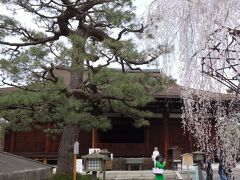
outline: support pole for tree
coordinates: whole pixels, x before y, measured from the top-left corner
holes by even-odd
[[[76,164],[77,156],[79,153],[79,143],[77,140],[74,144],[74,180],[76,180],[77,175],[76,174]]]
[[[77,156],[78,155],[74,154],[74,180],[77,180],[76,167],[76,162]]]
[[[74,144],[74,155],[73,159],[74,163],[74,180],[77,180],[76,168],[76,164],[77,156],[79,153],[79,143],[77,140]]]

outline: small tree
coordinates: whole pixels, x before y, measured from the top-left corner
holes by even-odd
[[[155,60],[160,54],[168,52],[168,48],[160,48],[153,54],[145,54],[137,50],[133,40],[127,38],[123,39],[123,35],[130,33],[139,34],[143,32],[144,27],[134,22],[134,8],[131,0],[77,0],[73,1],[67,0],[56,1],[34,0],[1,0],[15,16],[0,15],[1,68],[3,73],[3,84],[14,86],[22,90],[1,97],[1,116],[8,120],[7,127],[16,130],[25,130],[31,128],[40,128],[50,135],[61,130],[62,134],[58,155],[58,172],[70,172],[73,168],[73,144],[78,138],[80,128],[87,130],[94,128],[106,129],[111,127],[110,121],[103,116],[103,112],[119,112],[133,118],[135,126],[147,125],[149,123],[144,119],[149,113],[138,109],[153,100],[152,93],[173,80],[163,76],[151,77],[149,73],[134,74],[126,73],[126,68],[133,70],[141,70],[137,65],[147,64]],[[29,14],[37,28],[25,27],[13,17],[18,16],[19,11],[24,11],[25,15]],[[55,74],[56,69],[70,71],[70,85],[66,86],[63,79]],[[113,63],[119,64],[122,72],[105,68]],[[53,125],[51,129],[46,129],[40,125],[50,121]]]

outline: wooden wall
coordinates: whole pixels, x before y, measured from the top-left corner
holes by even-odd
[[[158,147],[159,152],[162,154],[164,153],[164,137],[165,139],[164,130],[164,123],[162,117],[161,119],[155,118],[157,119],[151,119],[150,122],[151,123],[149,127],[147,128],[148,132],[148,138],[147,140],[149,145],[148,152],[148,156],[152,154],[152,152],[154,149],[154,147]]]
[[[150,126],[147,126],[144,131],[144,143],[134,143],[136,144],[128,143],[98,143],[98,147],[107,149],[114,154],[115,157],[151,157],[152,152],[154,147],[158,147],[160,153],[167,156],[167,152],[170,147],[177,146],[183,149],[183,153],[188,152],[192,152],[191,140],[188,135],[189,134],[185,134],[181,126],[181,118],[171,118],[167,117],[166,122],[167,120],[167,126],[164,122],[164,117],[161,118],[154,118],[150,119]],[[124,133],[129,133],[127,132],[121,132]]]
[[[188,135],[185,135],[181,126],[181,118],[169,118],[168,114],[162,117],[154,118],[150,119],[150,126],[144,127],[144,141],[139,143],[101,143],[99,140],[99,135],[102,134],[98,131],[95,138],[96,140],[96,147],[103,149],[107,149],[114,154],[114,157],[151,157],[152,152],[154,147],[158,147],[161,154],[167,155],[168,149],[173,146],[177,146],[183,148],[183,152],[192,152],[192,148],[191,139]],[[41,156],[56,157],[61,136],[51,137],[47,136],[39,130],[33,130],[28,132],[13,132],[6,134],[5,147],[5,151],[22,155],[31,157],[36,156]],[[92,147],[92,134],[81,131],[79,135],[80,151],[80,155],[88,154],[88,149]],[[128,132],[124,131],[122,133],[128,134]]]
[[[170,118],[169,121],[169,137],[170,135],[169,142],[169,146],[177,146],[181,148],[182,148],[184,153],[188,152],[192,152],[192,148],[191,139],[186,131],[186,133],[184,133],[183,127],[182,129],[181,119],[177,118]]]
[[[11,132],[6,134],[5,143],[5,151],[21,155],[28,157],[42,157],[46,156],[54,158],[56,157],[60,141],[61,136],[60,135],[52,137],[48,136],[45,135],[42,131],[38,130],[34,130],[25,132]],[[81,131],[79,135],[80,151],[79,150],[81,156],[82,155],[88,154],[88,149],[91,145],[91,135],[92,134]]]

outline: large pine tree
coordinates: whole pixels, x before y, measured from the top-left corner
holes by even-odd
[[[0,2],[13,12],[11,16],[0,15],[0,33],[1,55],[2,83],[17,87],[19,91],[0,97],[1,116],[10,122],[6,126],[14,130],[25,130],[33,128],[43,129],[44,133],[53,134],[62,130],[62,135],[58,155],[58,172],[70,172],[73,168],[73,144],[77,140],[80,129],[90,130],[94,128],[106,129],[111,127],[110,121],[103,116],[103,112],[118,112],[131,117],[136,127],[149,124],[145,119],[149,112],[139,110],[154,98],[150,95],[159,90],[172,80],[164,76],[151,76],[151,73],[126,73],[126,69],[139,70],[136,66],[150,63],[167,50],[158,49],[155,54],[146,54],[139,51],[130,36],[123,38],[126,34],[131,33],[139,35],[144,29],[143,25],[137,24],[134,20],[135,16],[133,12],[132,0],[63,0],[59,1],[51,0],[1,0]],[[63,79],[55,74],[56,70],[65,70],[70,72],[70,84],[66,86]],[[21,22],[23,18],[29,16],[32,22],[32,28]],[[107,68],[112,63],[118,64],[121,71],[112,70]],[[49,121],[53,124],[51,130],[40,126]],[[18,18],[21,12],[22,18]]]

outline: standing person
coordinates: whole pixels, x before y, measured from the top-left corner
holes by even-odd
[[[154,167],[161,169],[163,169],[163,171],[166,167],[163,157],[158,156],[154,159],[156,159],[156,166]],[[165,180],[165,178],[164,174],[156,174],[156,180]]]
[[[159,150],[158,152],[158,147],[154,147],[154,150],[151,157],[154,164],[154,168],[156,165],[156,157],[160,155]]]
[[[226,169],[226,174],[227,180],[230,180],[232,177],[232,170],[230,164],[231,163],[228,163]]]
[[[205,170],[206,168],[206,173],[207,175],[206,180],[213,180],[213,176],[212,163],[212,155],[209,155],[206,161],[206,166]]]
[[[226,171],[226,167],[223,161],[221,160],[220,160],[218,168],[218,173],[220,177],[220,180],[227,180]]]

